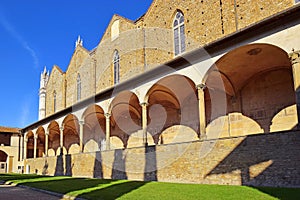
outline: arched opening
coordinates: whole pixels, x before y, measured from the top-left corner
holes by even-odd
[[[59,124],[55,121],[53,121],[49,124],[48,129],[49,134],[48,139],[48,156],[55,156],[58,149],[59,149],[60,145],[60,129]]]
[[[37,130],[36,135],[37,133],[37,152],[36,156],[39,157],[43,157],[45,153],[45,131],[43,127],[39,127]]]
[[[84,152],[91,152],[98,151],[104,147],[101,147],[101,141],[105,140],[106,121],[103,109],[100,106],[96,105],[91,105],[85,110],[83,114],[84,124],[83,138]]]
[[[29,131],[27,134],[27,158],[34,158],[34,135],[32,131]]]
[[[159,144],[169,144],[174,143],[189,142],[194,141],[198,139],[197,133],[192,128],[182,125],[174,125],[163,130],[161,134],[160,133]],[[182,134],[183,133],[185,134]]]
[[[115,136],[121,139],[123,143],[124,148],[126,149],[129,136],[137,131],[141,130],[141,123],[142,115],[141,117],[142,110],[137,96],[133,93],[129,91],[123,91],[117,95],[111,103],[110,107],[111,115],[110,122],[111,128],[111,132],[110,136]],[[136,143],[135,146],[142,146],[143,142],[138,137],[137,140],[132,142]]]
[[[7,171],[7,160],[8,156],[4,151],[0,150],[0,173],[6,173]]]
[[[199,117],[198,100],[196,91],[196,87],[193,81],[187,77],[180,75],[171,75],[160,80],[151,87],[147,94],[148,104],[148,131],[153,137],[154,141],[156,144],[160,143],[160,136],[162,132],[166,129],[175,125],[179,125],[186,126],[192,128],[195,132],[199,133]],[[182,132],[180,133],[174,132],[171,134],[177,135],[181,134],[180,137],[186,133]],[[184,142],[187,139],[183,139]]]
[[[110,138],[110,148],[113,149],[122,149],[124,148],[124,144],[122,140],[119,138],[121,137],[113,136]]]
[[[80,152],[80,148],[79,146],[80,142],[79,133],[79,122],[78,118],[74,115],[72,114],[68,114],[63,121],[63,147],[65,147],[67,151],[68,154],[76,153]]]
[[[214,66],[210,68],[205,77],[204,81],[207,87],[205,91],[206,113],[206,119],[209,126],[207,132],[218,131],[219,135],[227,136],[237,135],[237,130],[239,130],[239,135],[245,135],[247,130],[243,126],[248,126],[247,121],[249,118],[255,121],[259,125],[256,132],[265,132],[286,130],[290,130],[298,122],[290,122],[288,115],[293,115],[292,119],[296,117],[296,110],[288,107],[295,105],[295,93],[293,87],[292,68],[290,60],[286,52],[276,46],[268,44],[249,44],[230,51],[218,60]],[[283,115],[272,122],[274,115],[287,108],[290,112]],[[224,103],[220,104],[216,103],[222,99]],[[276,127],[271,130],[271,126]]]

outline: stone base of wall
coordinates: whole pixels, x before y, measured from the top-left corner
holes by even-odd
[[[92,177],[110,179],[149,180],[167,182],[174,182],[212,184],[244,185],[263,186],[288,187],[300,187],[300,131],[290,131],[288,132],[283,132],[253,135],[239,137],[190,142],[185,143],[153,146],[127,149],[123,150],[119,149],[115,150],[90,153],[85,153],[33,159],[27,159],[24,164],[30,166],[30,173],[46,174],[53,175],[69,175],[79,177]]]

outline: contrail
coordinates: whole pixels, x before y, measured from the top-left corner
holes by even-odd
[[[26,51],[28,51],[33,59],[34,64],[34,68],[37,69],[38,69],[39,65],[39,61],[36,53],[28,44],[24,38],[16,31],[12,25],[8,22],[3,14],[2,9],[0,9],[0,23],[6,30],[8,32],[16,39],[18,40],[18,41]]]

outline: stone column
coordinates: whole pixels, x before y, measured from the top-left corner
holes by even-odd
[[[64,126],[63,124],[60,128],[60,149],[61,153],[59,154],[63,155],[63,136]]]
[[[24,140],[24,150],[23,148],[24,154],[24,160],[27,159],[27,146],[28,138],[25,137]]]
[[[109,150],[110,148],[110,118],[111,114],[107,113],[105,113],[106,123],[106,150]]]
[[[45,134],[45,154],[46,158],[48,155],[48,151],[49,141],[48,142],[49,135],[49,131],[47,130]]]
[[[140,104],[142,107],[142,128],[143,132],[144,144],[146,146],[148,146],[147,135],[147,107],[148,103],[146,102],[144,102]]]
[[[19,151],[20,155],[19,158],[20,156],[20,161],[24,160],[23,159],[23,157],[24,153],[23,155],[24,149],[23,150],[24,142],[24,138],[21,134],[20,139],[20,150]]]
[[[205,103],[204,90],[206,87],[206,85],[202,83],[202,84],[197,85],[198,99],[199,118],[199,123],[200,129],[199,127],[200,133],[200,138],[206,138],[206,126],[205,109]]]
[[[80,138],[80,152],[83,152],[83,135],[84,125],[84,121],[79,121],[80,129],[79,140]]]
[[[36,156],[37,146],[37,142],[38,136],[36,136],[38,135],[34,136],[34,158],[36,158],[37,154]]]
[[[296,99],[297,114],[298,120],[297,128],[300,129],[300,52],[294,52],[294,50],[290,57],[292,65],[293,75],[294,86]]]

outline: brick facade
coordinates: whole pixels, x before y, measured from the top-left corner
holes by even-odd
[[[118,15],[114,15],[111,20],[97,47],[90,52],[80,45],[77,46],[71,59],[67,70],[62,77],[57,75],[54,69],[50,76],[52,80],[47,83],[46,108],[46,116],[53,114],[53,93],[54,88],[58,94],[57,100],[58,104],[57,111],[73,105],[77,102],[76,95],[76,80],[78,72],[82,77],[82,100],[113,86],[114,81],[113,72],[113,62],[112,64],[114,50],[118,50],[120,54],[120,82],[124,81],[156,66],[165,63],[174,57],[173,36],[172,26],[175,14],[179,10],[184,13],[185,22],[186,46],[188,51],[212,42],[225,36],[235,31],[243,28],[290,7],[294,4],[292,0],[277,1],[264,1],[260,0],[248,1],[244,0],[230,1],[208,0],[201,1],[189,0],[191,1],[168,0],[154,0],[145,15],[135,21],[124,18]],[[119,36],[112,40],[111,35],[111,29],[112,25],[117,19],[119,22]]]

